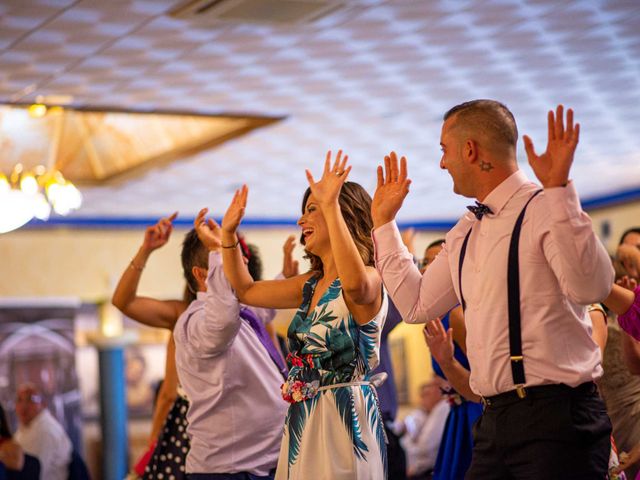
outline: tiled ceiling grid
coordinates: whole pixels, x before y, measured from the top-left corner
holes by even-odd
[[[422,1],[364,0],[347,2],[353,12],[325,26],[282,26],[222,24],[205,30],[166,15],[176,1],[26,0],[0,2],[0,101],[32,101],[37,95],[72,94],[75,104],[139,109],[250,113],[289,116],[286,121],[124,183],[82,189],[86,201],[76,216],[157,216],[176,209],[190,216],[205,204],[217,215],[223,213],[233,188],[246,181],[252,190],[247,215],[256,218],[296,218],[305,184],[304,167],[319,173],[326,149],[345,149],[355,165],[351,176],[373,192],[376,164],[393,148],[409,157],[412,192],[402,212],[403,219],[424,220],[457,218],[467,201],[453,194],[450,176],[438,168],[441,115],[454,104],[474,98],[494,98],[504,102],[514,111],[521,133],[528,133],[541,150],[546,142],[546,110],[560,102],[573,107],[582,126],[581,140],[572,175],[583,198],[640,185],[640,1],[555,1],[546,0]],[[521,165],[527,160],[521,148]]]

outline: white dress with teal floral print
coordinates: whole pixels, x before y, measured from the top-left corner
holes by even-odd
[[[381,309],[369,323],[359,326],[352,317],[344,301],[340,280],[336,279],[322,296],[315,309],[307,314],[318,278],[313,277],[304,285],[303,302],[293,319],[288,331],[289,355],[287,359],[290,369],[289,376],[283,387],[283,397],[291,403],[286,420],[276,476],[276,480],[377,480],[386,479],[386,449],[385,436],[375,390],[369,383],[370,373],[379,363],[380,336],[387,312],[387,299],[384,293]]]

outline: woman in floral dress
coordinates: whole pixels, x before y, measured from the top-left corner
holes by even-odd
[[[378,363],[380,336],[387,310],[387,302],[380,277],[374,268],[373,244],[370,235],[372,224],[370,209],[371,198],[359,184],[345,181],[351,169],[339,151],[332,166],[329,151],[321,180],[316,183],[308,170],[309,189],[304,195],[302,216],[298,222],[302,229],[302,241],[311,264],[311,271],[285,280],[254,282],[244,267],[237,246],[236,230],[244,213],[248,191],[246,185],[237,191],[222,223],[223,263],[225,273],[242,303],[271,308],[299,308],[288,329],[290,375],[282,387],[283,398],[291,404],[287,414],[276,479],[354,480],[386,478],[386,448],[382,421],[370,372]]]

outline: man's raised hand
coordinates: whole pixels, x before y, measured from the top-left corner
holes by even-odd
[[[208,208],[202,208],[199,212],[194,222],[194,226],[199,239],[209,251],[219,251],[221,247],[221,230],[219,225],[211,218],[205,218],[208,212]]]
[[[222,229],[225,234],[230,234],[235,235],[236,231],[238,228],[244,215],[247,202],[248,193],[248,189],[247,185],[244,185],[236,191],[230,205],[227,210],[222,220]]]
[[[536,176],[545,188],[564,186],[568,183],[570,170],[579,139],[580,125],[573,122],[573,109],[567,109],[565,129],[563,105],[558,105],[556,112],[548,111],[548,141],[546,151],[540,155],[536,154],[531,138],[525,135],[523,138],[528,160]]]
[[[385,166],[383,171],[383,166],[378,166],[377,171],[377,187],[373,199],[371,212],[375,229],[395,219],[397,213],[401,207],[404,200],[408,193],[411,182],[407,175],[407,162],[405,157],[401,157],[399,164],[396,152],[391,152],[384,160]]]

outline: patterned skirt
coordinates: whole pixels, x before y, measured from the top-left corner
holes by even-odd
[[[167,417],[156,447],[143,475],[143,480],[154,480],[158,479],[173,480],[182,480],[186,479],[185,467],[187,454],[191,445],[187,433],[187,424],[186,415],[189,404],[185,397],[178,395]]]

